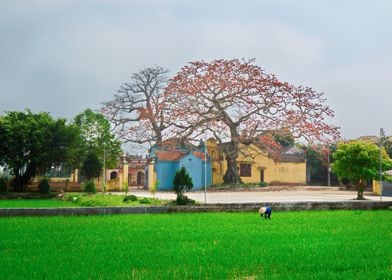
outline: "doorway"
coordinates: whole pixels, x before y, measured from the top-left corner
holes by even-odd
[[[264,179],[265,181],[264,176],[264,169],[260,169],[260,183],[264,183],[265,182]]]

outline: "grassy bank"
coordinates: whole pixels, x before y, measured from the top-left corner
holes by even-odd
[[[261,220],[256,213],[216,213],[96,216],[61,217],[25,217],[0,218],[0,225],[2,236],[0,243],[0,279],[219,279],[387,279],[392,277],[392,211],[324,211],[284,212],[274,213],[271,221]]]
[[[0,208],[47,208],[70,207],[83,207],[106,206],[128,206],[151,205],[163,205],[169,203],[166,201],[150,198],[137,197],[137,200],[130,200],[124,201],[125,195],[118,195],[100,194],[90,195],[83,193],[67,193],[63,199],[53,198],[49,199],[0,199]]]

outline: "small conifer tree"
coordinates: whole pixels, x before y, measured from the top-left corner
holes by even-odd
[[[177,195],[177,204],[186,204],[187,199],[188,198],[183,195],[183,193],[191,189],[193,186],[192,178],[189,175],[185,168],[186,167],[181,167],[181,169],[177,171],[174,177],[173,182],[173,189]]]

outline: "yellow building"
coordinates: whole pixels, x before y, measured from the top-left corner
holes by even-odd
[[[114,169],[106,169],[105,173],[106,185],[106,191],[123,191],[126,186],[131,187],[144,188],[145,184],[146,176],[145,167],[147,162],[146,158],[139,156],[126,154],[121,157],[121,161],[118,167]]]
[[[306,184],[306,161],[303,151],[295,147],[289,148],[283,151],[281,155],[277,161],[268,156],[269,155],[254,144],[248,145],[240,144],[240,152],[237,161],[238,168],[241,179],[244,183],[259,183],[264,182],[268,184],[296,184],[294,185]],[[215,139],[209,139],[207,142],[207,149],[208,153],[212,159],[212,180],[213,184],[219,184],[223,183],[223,177],[227,169],[227,164],[221,144],[220,146]]]

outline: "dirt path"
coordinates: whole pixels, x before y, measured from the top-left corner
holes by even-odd
[[[290,202],[313,201],[338,201],[351,200],[356,198],[356,191],[348,191],[340,190],[337,188],[311,187],[305,186],[307,187],[298,187],[294,190],[289,190],[285,189],[279,190],[273,190],[229,191],[214,191],[208,190],[206,196],[207,203],[240,203],[263,202]],[[189,197],[200,202],[204,202],[205,198],[205,194],[204,191],[197,191],[185,194]],[[175,194],[171,192],[157,192],[156,197],[163,199],[175,199]],[[132,191],[133,194],[140,196],[152,197],[151,193],[147,191]],[[380,196],[375,196],[369,192],[365,192],[365,198],[371,200],[380,200]],[[392,201],[392,197],[382,197],[382,200],[387,201]]]

